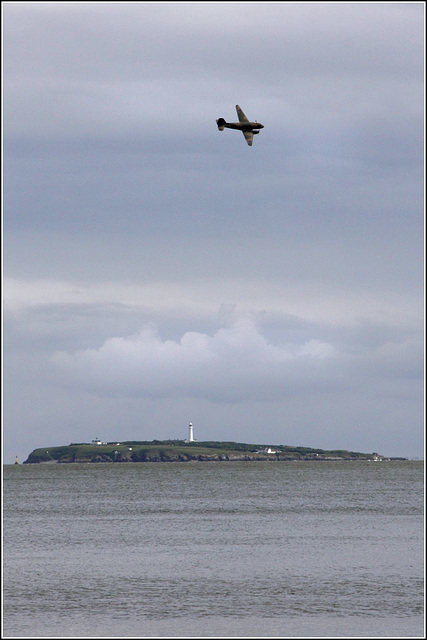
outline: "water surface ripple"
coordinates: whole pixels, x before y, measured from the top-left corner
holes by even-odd
[[[423,462],[280,462],[168,463],[7,465],[4,469],[4,635],[8,637],[210,637],[260,637],[423,636],[424,571],[423,566]]]

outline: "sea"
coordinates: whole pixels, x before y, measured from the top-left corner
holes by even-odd
[[[424,637],[424,463],[420,461],[279,461],[249,462],[128,463],[4,465],[3,486],[3,637],[99,638],[120,637],[242,637]]]

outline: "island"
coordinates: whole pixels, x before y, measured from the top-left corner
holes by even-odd
[[[330,461],[378,461],[386,459],[378,453],[364,453],[342,450],[326,450],[297,446],[252,444],[232,442],[207,441],[203,442],[182,440],[102,442],[98,439],[88,443],[72,443],[66,446],[47,447],[37,448],[31,452],[24,464],[45,463],[105,463],[158,462],[225,461]]]

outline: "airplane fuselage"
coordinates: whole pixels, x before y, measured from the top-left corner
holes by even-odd
[[[233,129],[244,131],[253,131],[254,133],[258,133],[260,129],[265,128],[261,123],[253,122],[245,123],[235,122],[231,123],[225,122],[221,124],[223,127]]]

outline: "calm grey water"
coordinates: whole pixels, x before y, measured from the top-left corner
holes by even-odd
[[[48,465],[5,465],[4,470],[4,636],[9,637],[248,637],[329,637],[354,636],[423,637],[424,571],[423,462],[386,462],[319,462],[153,463]]]

